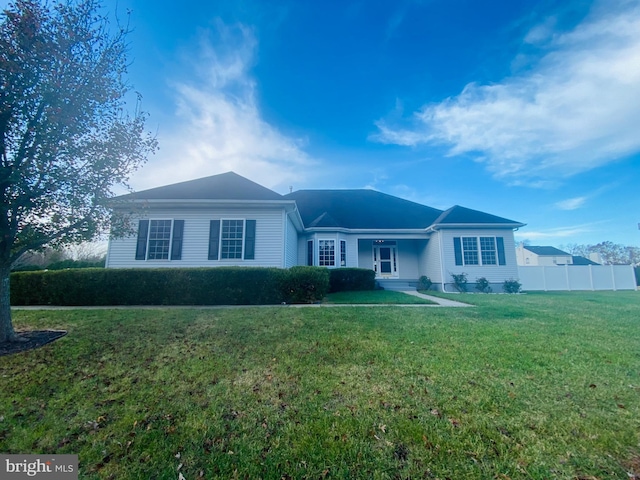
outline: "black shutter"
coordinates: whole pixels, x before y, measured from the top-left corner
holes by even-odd
[[[309,266],[313,266],[314,253],[313,246],[314,243],[313,240],[308,240],[307,245],[307,265]]]
[[[256,220],[245,220],[245,234],[244,257],[245,260],[253,260],[255,257],[255,244],[256,224]]]
[[[504,246],[504,241],[503,237],[496,237],[498,260],[499,265],[506,265],[506,262]]]
[[[457,265],[463,265],[463,258],[462,253],[461,238],[459,237],[454,237],[453,239],[454,243],[455,263]]]
[[[219,241],[220,229],[220,220],[211,220],[210,223],[209,249],[208,254],[208,260],[218,260]]]
[[[147,241],[149,225],[149,220],[140,220],[139,223],[137,242],[135,260],[146,260],[146,253]]]
[[[173,234],[171,252],[171,260],[181,260],[181,255],[183,239],[184,220],[174,220],[173,225]]]

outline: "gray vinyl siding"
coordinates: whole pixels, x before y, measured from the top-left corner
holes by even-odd
[[[359,249],[358,254],[358,267],[368,269],[373,269],[373,241],[368,239],[359,239],[358,242]]]
[[[496,229],[487,230],[483,229],[466,229],[464,230],[439,230],[442,241],[444,264],[445,280],[446,284],[451,282],[451,273],[466,273],[468,282],[475,283],[476,278],[484,277],[491,283],[502,283],[509,278],[518,279],[518,272],[513,231]],[[505,261],[506,265],[455,265],[454,237],[503,237],[504,241]]]
[[[137,227],[138,219],[132,219],[136,232],[131,237],[109,240],[107,268],[163,268],[231,266],[237,265],[248,266],[284,267],[284,238],[283,213],[282,209],[251,210],[238,208],[232,210],[210,209],[202,209],[185,211],[177,209],[153,210],[143,218],[184,220],[182,256],[181,260],[135,260]],[[255,260],[208,260],[208,251],[210,220],[235,219],[256,220]]]
[[[288,268],[299,264],[298,259],[298,234],[296,229],[289,217],[290,216],[286,216],[286,231],[285,254],[285,267]]]
[[[418,259],[418,241],[414,240],[397,240],[398,258],[398,279],[416,280],[419,278]]]
[[[359,265],[358,240],[357,236],[353,235],[349,235],[345,238],[347,243],[346,245],[347,251],[347,267],[358,268],[356,267],[364,268]]]
[[[434,232],[422,252],[421,260],[420,260],[422,268],[424,269],[422,274],[430,278],[433,283],[441,283],[442,281],[441,254],[440,256],[440,236],[439,232]]]

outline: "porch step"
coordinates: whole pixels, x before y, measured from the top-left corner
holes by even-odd
[[[396,280],[391,280],[381,279],[376,281],[379,286],[386,290],[399,291],[416,291],[416,287],[408,281]]]

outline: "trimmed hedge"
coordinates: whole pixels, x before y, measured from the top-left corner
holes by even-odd
[[[16,305],[67,305],[71,306],[130,305],[245,305],[278,304],[286,300],[282,290],[282,284],[287,271],[275,268],[253,268],[221,267],[216,268],[172,269],[78,269],[42,272],[16,272],[11,275],[11,304]]]
[[[320,302],[328,292],[329,288],[329,270],[326,268],[307,266],[295,266],[290,268],[283,280],[283,291],[287,303],[311,303]]]
[[[375,290],[375,272],[369,269],[355,268],[340,268],[330,270],[330,281],[329,292],[352,291],[371,290]]]
[[[262,305],[286,303],[311,303],[321,301],[332,286],[332,291],[374,289],[373,271],[361,269],[341,269],[331,270],[321,267],[298,266],[286,270],[275,268],[241,267],[191,268],[135,269],[114,269],[92,268],[52,271],[14,272],[11,276],[11,305],[54,305],[77,306],[141,305]]]

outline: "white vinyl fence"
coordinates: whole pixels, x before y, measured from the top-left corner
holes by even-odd
[[[522,285],[522,291],[541,290],[547,291],[552,290],[636,290],[636,281],[633,267],[629,265],[605,265],[571,266],[518,266],[519,281]]]

